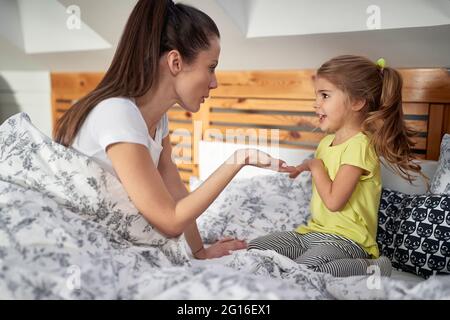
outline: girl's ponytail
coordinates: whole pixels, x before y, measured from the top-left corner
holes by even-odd
[[[415,172],[420,173],[421,166],[411,161],[415,158],[412,153],[412,148],[415,144],[411,138],[417,133],[406,126],[402,106],[402,78],[398,71],[392,68],[385,67],[379,70],[382,78],[382,82],[381,93],[379,101],[379,107],[373,111],[369,112],[368,116],[363,123],[363,130],[367,132],[370,137],[377,154],[384,157],[390,167],[411,183],[415,179],[409,172]]]

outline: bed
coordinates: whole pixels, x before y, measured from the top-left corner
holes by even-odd
[[[399,272],[389,279],[372,274],[357,277],[335,278],[330,275],[314,272],[272,251],[237,251],[224,258],[205,261],[193,260],[183,238],[168,239],[146,222],[133,205],[118,180],[84,155],[57,144],[38,130],[23,112],[8,119],[0,127],[0,299],[326,299],[450,299],[450,276],[433,276],[425,281]],[[207,177],[216,164],[206,160],[214,151],[216,163],[221,160],[217,147],[228,152],[238,146],[235,137],[222,144],[217,139],[228,135],[225,129],[247,124],[246,128],[261,130],[279,129],[280,144],[273,146],[274,139],[268,138],[266,148],[273,148],[290,163],[297,163],[310,156],[321,135],[314,131],[314,120],[311,112],[310,71],[296,72],[251,72],[221,73],[219,79],[222,88],[214,92],[200,113],[194,115],[186,113],[175,106],[169,113],[173,143],[180,153],[175,156],[186,183]],[[274,231],[290,229],[308,218],[308,206],[312,180],[303,174],[293,180],[282,174],[270,174],[246,170],[236,177],[198,221],[203,239],[208,244],[224,236],[230,235],[247,239]],[[404,75],[413,75],[406,81],[405,102],[407,120],[420,131],[416,152],[425,160],[437,160],[441,136],[449,130],[448,111],[450,81],[445,70],[427,70],[404,70]],[[85,74],[53,74],[52,78],[54,115],[56,120],[71,103],[96,84]],[[246,132],[244,143],[250,143],[254,134]],[[430,161],[427,166],[431,173],[436,164]],[[193,163],[184,164],[186,158],[193,159]]]
[[[296,227],[301,222],[305,222],[310,213],[306,210],[290,208],[295,212],[301,212],[301,215],[286,213],[284,217],[277,218],[277,213],[282,212],[280,208],[284,202],[293,201],[291,197],[282,192],[293,192],[288,189],[278,192],[269,187],[261,192],[251,187],[265,185],[270,181],[278,186],[280,183],[301,190],[300,195],[293,199],[306,207],[310,196],[309,188],[311,177],[305,173],[303,177],[299,177],[300,181],[292,181],[273,172],[255,167],[246,167],[237,174],[232,185],[227,188],[209,211],[199,219],[200,228],[204,239],[210,239],[210,242],[219,235],[249,238],[254,238],[275,230],[277,225],[280,230],[288,230]],[[191,178],[191,189],[194,189],[220,166],[235,150],[246,147],[246,145],[205,141],[199,141],[199,178]],[[254,231],[250,233],[248,229],[253,223],[253,213],[246,219],[242,219],[242,211],[246,211],[246,200],[259,193],[268,197],[276,194],[271,204],[262,211],[258,211],[258,215],[273,215],[268,219],[266,228],[254,227]],[[412,186],[392,171],[389,167],[382,165],[382,174],[383,188],[393,189],[408,194],[424,194],[427,190],[426,182],[420,180]],[[301,149],[280,148],[273,150],[267,147],[252,146],[285,160],[290,165],[298,164],[303,159],[313,157],[313,151]],[[394,269],[391,279],[400,280],[416,284],[425,280],[422,277]],[[438,165],[438,161],[430,160],[420,160],[422,172],[429,177],[433,176]],[[227,204],[228,193],[232,194],[233,201]],[[209,231],[215,225],[219,225],[219,231]],[[221,221],[228,219],[226,227]],[[277,219],[286,219],[282,224]],[[213,159],[208,155],[215,154]],[[242,185],[248,190],[244,192]],[[245,196],[238,196],[241,192]],[[264,202],[265,200],[259,200],[256,202]],[[221,215],[224,219],[218,219]]]

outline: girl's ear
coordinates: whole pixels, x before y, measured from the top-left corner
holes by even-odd
[[[352,101],[351,105],[351,109],[354,111],[360,111],[366,104],[366,99],[356,99]]]
[[[180,52],[177,50],[172,50],[167,53],[166,59],[169,70],[173,76],[175,76],[179,73],[180,73],[182,69],[183,61]]]

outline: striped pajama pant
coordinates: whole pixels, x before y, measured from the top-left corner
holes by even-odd
[[[312,232],[305,234],[300,234],[294,231],[287,232],[278,232],[257,238],[249,242],[247,249],[272,250],[293,260],[300,264],[306,265],[310,269],[319,272],[329,273],[336,277],[341,277],[363,275],[368,275],[372,273],[368,271],[369,266],[376,265],[380,268],[380,274],[383,276],[390,276],[392,267],[388,258],[384,257],[377,259],[369,259],[369,255],[358,244],[353,241],[337,235],[331,234]]]

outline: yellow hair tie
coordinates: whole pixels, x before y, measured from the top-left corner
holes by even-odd
[[[381,58],[376,61],[376,65],[382,70],[385,68],[386,64],[386,62],[384,58]]]

